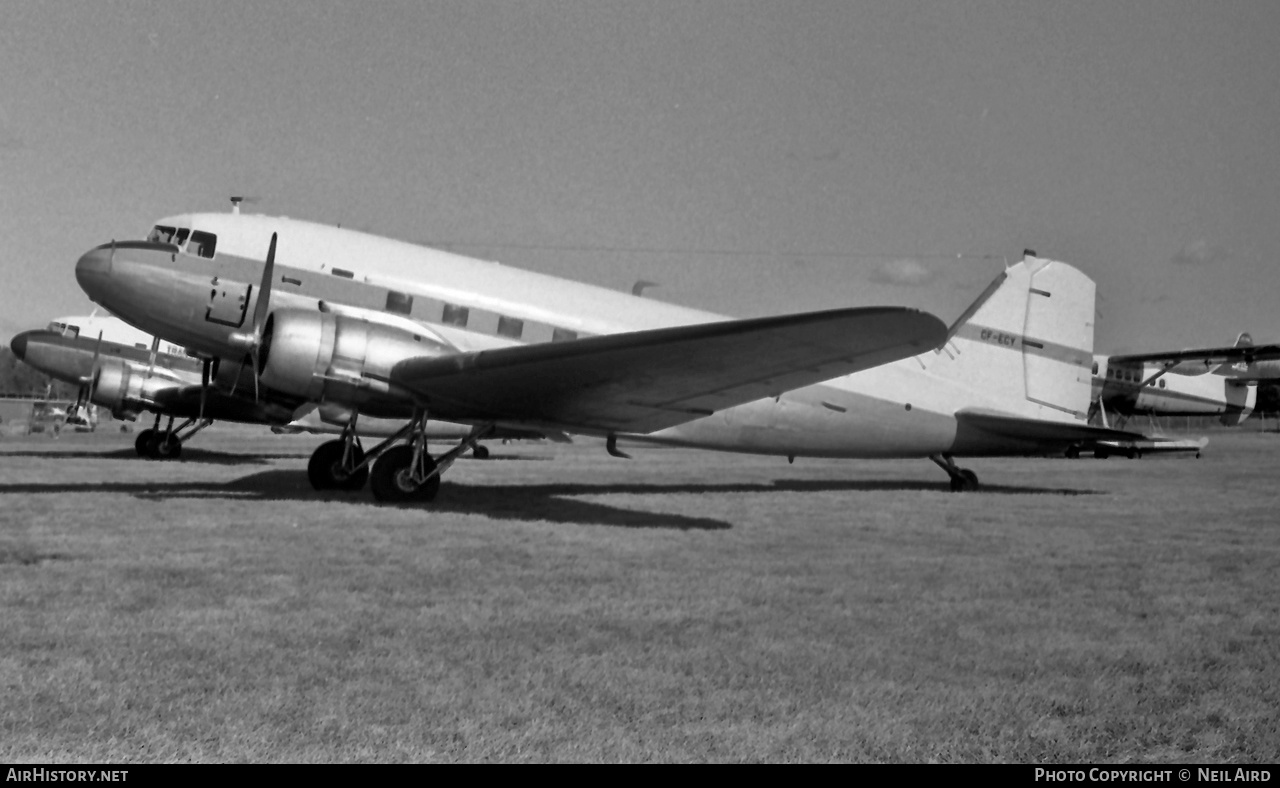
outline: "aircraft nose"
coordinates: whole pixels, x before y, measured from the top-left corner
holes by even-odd
[[[13,337],[10,343],[10,347],[15,356],[20,360],[25,359],[27,348],[28,338],[31,332],[24,332]]]
[[[77,280],[83,288],[95,281],[110,274],[115,250],[111,247],[101,246],[91,250],[80,257],[76,265],[76,276]]]

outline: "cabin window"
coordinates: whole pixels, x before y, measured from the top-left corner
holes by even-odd
[[[347,270],[334,267],[331,272],[334,276],[351,279],[354,279],[354,272]]]
[[[1159,382],[1159,387],[1161,388],[1165,388],[1166,384],[1164,379],[1160,379]]]
[[[213,259],[217,240],[216,235],[207,232],[197,231],[191,232],[191,240],[188,249],[189,253],[205,258]]]
[[[1096,375],[1097,374],[1099,370],[1099,366],[1098,362],[1094,361],[1092,368],[1092,374]]]
[[[467,325],[469,311],[467,307],[445,303],[443,308],[442,323],[455,326],[464,327]]]
[[[552,340],[553,342],[577,340],[578,336],[577,331],[559,328],[553,328]]]
[[[521,338],[524,325],[522,320],[503,316],[499,316],[497,328],[497,334],[500,336],[516,339]]]
[[[388,291],[386,302],[386,311],[399,314],[409,315],[412,309],[413,299],[411,295],[395,291]]]

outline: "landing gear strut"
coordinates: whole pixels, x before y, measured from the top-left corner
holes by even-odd
[[[366,453],[360,445],[356,427],[358,415],[355,411],[339,439],[325,443],[316,449],[308,464],[308,479],[316,490],[360,490],[368,481],[375,499],[386,502],[427,502],[434,499],[440,487],[440,474],[469,449],[480,456],[488,453],[476,443],[491,431],[493,424],[477,425],[459,445],[437,458],[432,458],[428,451],[426,435],[427,415],[425,410],[418,410],[406,426]]]
[[[376,459],[370,479],[371,489],[376,500],[390,503],[413,502],[429,502],[435,498],[439,490],[441,474],[446,470],[465,452],[474,449],[478,441],[492,429],[492,425],[481,425],[474,427],[469,435],[454,448],[437,458],[432,458],[427,450],[426,432],[427,416],[425,410],[419,410],[406,429],[412,433],[409,442],[386,450]]]
[[[959,492],[974,491],[979,489],[980,485],[977,475],[971,470],[958,467],[954,462],[951,456],[947,454],[931,455],[930,459],[950,475],[950,486],[952,492]]]

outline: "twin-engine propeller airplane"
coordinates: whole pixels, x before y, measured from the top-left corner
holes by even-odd
[[[89,413],[91,404],[107,408],[115,418],[132,421],[144,412],[155,412],[155,425],[138,433],[134,446],[139,455],[164,460],[180,456],[183,444],[216,420],[283,425],[292,419],[294,410],[306,402],[299,399],[290,406],[279,401],[259,401],[234,395],[235,381],[228,381],[232,394],[210,384],[210,378],[223,379],[221,364],[204,365],[178,348],[110,316],[94,315],[58,318],[45,329],[21,332],[9,343],[16,357],[53,378],[79,385],[80,391],[73,413]],[[167,429],[159,428],[163,416],[169,416]],[[186,420],[175,429],[176,418]],[[226,365],[231,372],[237,372],[235,365]]]
[[[214,358],[207,372],[201,360],[188,355],[183,348],[164,342],[110,315],[57,317],[45,329],[21,332],[9,343],[17,359],[56,379],[79,385],[79,397],[68,415],[68,423],[78,418],[89,421],[90,405],[106,407],[116,419],[132,421],[144,412],[154,412],[156,425],[139,433],[134,443],[138,455],[158,459],[178,459],[185,443],[216,420],[269,425],[278,432],[329,434],[342,433],[351,415],[339,407],[315,405],[297,397],[254,398],[248,372]],[[469,426],[433,421],[430,436],[437,439],[460,439],[470,434]],[[512,431],[493,435],[505,439],[535,439],[547,437],[536,433]],[[386,424],[365,420],[365,434],[393,434]],[[489,455],[486,447],[476,444],[473,454],[480,459]],[[167,415],[168,427],[160,429],[160,420]],[[177,417],[186,420],[175,428]]]
[[[254,377],[255,398],[289,397],[341,407],[351,414],[339,451],[318,450],[311,460],[313,485],[323,488],[358,488],[369,476],[375,497],[384,501],[432,500],[442,472],[469,446],[498,427],[602,436],[616,455],[618,439],[790,457],[929,457],[949,474],[954,491],[977,487],[977,475],[956,465],[953,456],[1056,454],[1081,443],[1140,437],[1088,425],[1095,284],[1075,267],[1029,255],[1003,272],[950,329],[933,315],[898,307],[857,308],[739,320],[362,233],[302,221],[237,213],[187,213],[159,221],[146,240],[106,243],[81,256],[76,278],[90,298],[129,322],[199,354],[228,359]],[[454,448],[434,458],[426,451],[427,417],[471,424],[473,431]],[[397,434],[365,453],[357,440],[359,416],[404,419]]]
[[[1094,404],[1092,410],[1105,426],[1116,417],[1124,419],[1140,414],[1156,416],[1218,416],[1225,426],[1236,426],[1248,417],[1256,404],[1258,383],[1280,378],[1280,345],[1255,346],[1247,333],[1242,333],[1234,346],[1139,354],[1096,356],[1094,362]]]

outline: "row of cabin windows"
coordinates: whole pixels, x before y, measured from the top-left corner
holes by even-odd
[[[1134,383],[1141,383],[1141,377],[1137,372],[1121,369],[1107,369],[1107,377],[1117,380]],[[1145,385],[1154,386],[1158,385],[1159,388],[1166,388],[1165,380],[1162,378],[1157,381],[1150,381]],[[1097,372],[1095,363],[1095,374]]]
[[[440,320],[443,324],[463,328],[467,327],[471,312],[468,307],[444,302]],[[496,335],[517,340],[524,338],[525,320],[502,315],[497,315]],[[409,316],[412,312],[413,304],[413,296],[396,291],[388,291],[385,306],[387,312]],[[552,327],[552,341],[567,341],[577,339],[579,334],[574,330]]]

